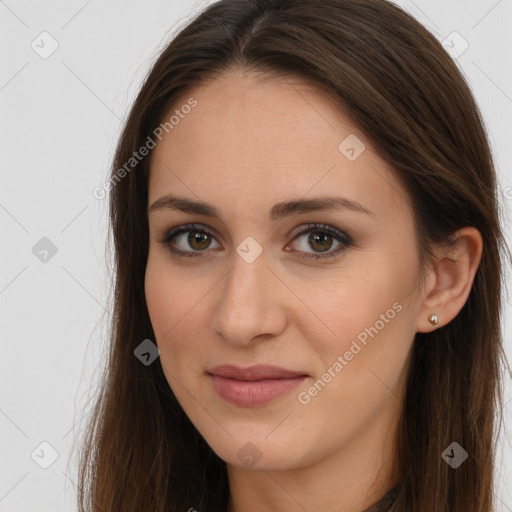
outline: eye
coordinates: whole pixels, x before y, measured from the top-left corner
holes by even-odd
[[[341,231],[329,225],[315,224],[309,224],[307,228],[294,237],[294,241],[299,240],[307,235],[299,244],[299,252],[303,253],[299,257],[307,259],[316,259],[330,257],[334,257],[339,253],[344,250],[352,244],[351,239]],[[313,252],[308,253],[307,250],[309,247],[314,248]],[[334,250],[329,250],[333,247],[333,243],[336,243]]]
[[[205,256],[200,253],[209,248],[212,240],[215,240],[210,230],[205,226],[200,226],[193,224],[188,224],[171,229],[160,242],[167,246],[172,253],[180,257],[200,257]],[[181,244],[181,248],[176,248],[177,244]],[[193,250],[191,251],[187,249],[186,245]]]
[[[298,257],[308,259],[317,259],[335,256],[352,244],[351,239],[341,231],[329,225],[315,224],[310,224],[295,236],[292,243],[308,235],[303,241],[298,244],[300,248],[295,252],[303,253]],[[202,225],[188,224],[171,229],[159,242],[167,246],[171,253],[179,257],[202,257],[206,255],[206,250],[211,248],[211,242],[216,241],[210,229]],[[308,247],[313,248],[313,252],[307,252]],[[286,251],[292,251],[286,247]],[[335,247],[332,251],[333,243]]]

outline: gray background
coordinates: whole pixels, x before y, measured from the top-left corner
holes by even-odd
[[[155,0],[151,2],[82,0],[37,2],[33,1],[0,0],[0,166],[1,170],[0,205],[1,253],[0,276],[0,512],[74,511],[75,464],[69,460],[71,446],[91,405],[86,399],[93,392],[104,348],[109,284],[106,271],[107,202],[93,198],[92,191],[105,180],[123,120],[149,66],[167,41],[206,1],[196,2]],[[406,0],[397,2],[429,28],[441,40],[453,41],[453,51],[462,52],[465,39],[469,47],[456,59],[471,86],[485,118],[497,164],[505,214],[504,223],[510,240],[510,208],[512,201],[512,34],[512,0],[444,1]],[[498,452],[499,510],[512,512],[511,380],[507,377],[505,427]],[[511,301],[507,296],[504,331],[508,356],[511,360]],[[47,237],[58,252],[39,253],[49,245]],[[52,448],[59,456],[46,470],[40,466],[52,462]],[[48,56],[53,44],[59,44],[56,51]]]

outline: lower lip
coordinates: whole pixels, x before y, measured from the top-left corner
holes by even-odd
[[[305,380],[308,376],[301,376],[293,378],[273,379],[269,379],[257,381],[242,381],[223,377],[216,375],[210,375],[212,382],[214,388],[220,397],[229,402],[238,406],[252,407],[266,404],[280,397],[294,389]]]

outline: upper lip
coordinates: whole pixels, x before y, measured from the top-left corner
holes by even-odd
[[[225,364],[225,365],[216,366],[207,372],[210,374],[228,378],[245,381],[254,381],[268,379],[274,379],[295,378],[301,376],[307,376],[307,374],[303,372],[290,370],[280,367],[272,365],[256,365],[245,368],[238,367],[234,365]]]

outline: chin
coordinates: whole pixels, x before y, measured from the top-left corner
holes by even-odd
[[[207,442],[216,454],[229,465],[237,468],[258,471],[280,471],[299,468],[313,462],[308,460],[307,454],[297,451],[297,445],[305,448],[301,442],[294,442],[291,438],[287,439],[277,436],[271,442],[267,437],[268,429],[259,435],[248,436],[244,435],[231,438],[228,434],[225,439],[225,443],[219,444],[218,439],[213,443]]]

